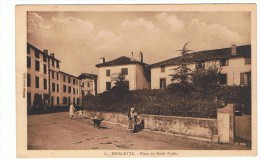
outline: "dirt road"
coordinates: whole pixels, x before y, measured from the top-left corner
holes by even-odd
[[[126,127],[117,124],[113,124],[106,122],[102,122],[101,126],[102,128],[98,129],[93,127],[93,122],[88,119],[81,120],[77,118],[70,120],[67,112],[59,112],[61,113],[56,113],[37,115],[32,115],[28,116],[28,149],[55,150],[73,150],[80,149],[84,150],[91,149],[114,150],[158,150],[156,149],[163,150],[226,150],[245,149],[249,149],[250,147],[234,145],[228,145],[208,143],[203,141],[194,140],[176,136],[156,133],[148,131],[143,131],[134,134],[130,134]]]

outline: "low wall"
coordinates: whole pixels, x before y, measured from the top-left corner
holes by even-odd
[[[207,138],[211,139],[213,135],[217,135],[217,120],[215,119],[196,118],[186,117],[166,116],[154,115],[150,115],[142,114],[141,117],[144,121],[145,125],[145,129],[149,129],[153,131],[159,131],[183,135],[196,137]]]
[[[144,120],[144,128],[147,129],[154,131],[157,131],[170,133],[182,135],[196,137],[211,139],[213,135],[217,135],[217,119],[194,118],[188,117],[163,116],[159,115],[151,115],[142,114],[138,115],[138,122],[141,122],[141,120]],[[126,125],[128,124],[128,121],[127,114],[118,113],[110,112],[102,112],[102,117],[107,121],[118,123]],[[87,116],[92,117],[94,117],[96,112],[92,112],[88,111],[89,112],[84,112]]]

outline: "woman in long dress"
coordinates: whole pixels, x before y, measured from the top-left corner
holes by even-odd
[[[72,102],[70,105],[69,113],[71,120],[73,118],[74,112],[75,111],[77,110],[75,108]]]
[[[131,108],[128,114],[129,125],[128,128],[130,131],[130,133],[134,133],[135,132],[135,128],[137,123],[137,113],[134,108]]]

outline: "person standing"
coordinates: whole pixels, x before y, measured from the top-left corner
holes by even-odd
[[[73,118],[74,112],[75,110],[76,112],[76,110],[73,103],[70,104],[69,114],[71,119]]]
[[[130,133],[134,133],[135,132],[135,128],[137,123],[137,113],[134,108],[131,108],[128,114],[129,125],[128,128],[130,131]]]

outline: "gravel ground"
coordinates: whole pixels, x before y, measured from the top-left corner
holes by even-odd
[[[68,112],[59,112],[61,113],[56,113],[37,115],[28,115],[28,150],[86,150],[90,149],[113,150],[245,150],[250,149],[250,147],[238,145],[218,144],[210,143],[171,135],[163,134],[147,131],[142,131],[134,134],[130,134],[126,127],[117,124],[113,124],[106,122],[102,122],[100,129],[94,128],[91,120],[87,119],[79,120],[77,114],[74,119],[70,121]]]

